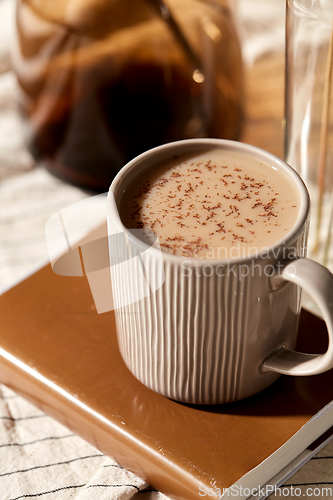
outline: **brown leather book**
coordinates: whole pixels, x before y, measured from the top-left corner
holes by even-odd
[[[216,406],[193,406],[172,401],[149,390],[133,377],[124,364],[118,350],[113,312],[97,314],[86,277],[65,277],[56,275],[49,265],[0,296],[1,331],[0,336],[0,380],[122,465],[142,477],[154,487],[173,498],[191,500],[214,495],[218,498],[226,488],[238,493],[238,498],[247,498],[249,491],[264,485],[277,473],[280,481],[288,475],[288,463],[294,468],[311,455],[311,444],[333,425],[333,371],[310,377],[282,377],[272,386],[258,395],[236,403]],[[307,352],[322,352],[327,348],[327,334],[322,320],[303,310],[301,317],[298,349]]]

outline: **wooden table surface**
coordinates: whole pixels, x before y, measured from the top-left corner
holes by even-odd
[[[241,137],[241,141],[263,148],[283,159],[283,128],[284,106],[284,54],[280,53],[267,55],[256,61],[254,65],[245,68],[245,120],[243,133]]]

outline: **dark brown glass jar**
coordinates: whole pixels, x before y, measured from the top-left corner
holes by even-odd
[[[20,88],[19,103],[27,126],[29,147],[35,158],[55,175],[82,187],[106,191],[117,171],[129,160],[147,149],[170,141],[195,137],[215,137],[238,139],[241,130],[243,102],[242,63],[238,39],[226,0],[77,0],[18,0],[16,41],[13,53],[13,61]]]

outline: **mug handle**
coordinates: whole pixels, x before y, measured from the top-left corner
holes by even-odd
[[[262,365],[262,372],[272,371],[283,374],[290,375],[304,376],[318,374],[333,368],[333,275],[328,269],[314,261],[304,258],[300,258],[287,262],[284,266],[282,272],[272,277],[273,285],[277,285],[284,281],[289,281],[300,286],[309,293],[320,309],[327,326],[329,340],[327,352],[323,354],[307,354],[291,350],[281,346],[267,357]]]

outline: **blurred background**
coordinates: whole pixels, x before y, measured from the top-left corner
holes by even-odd
[[[282,157],[282,136],[284,69],[284,18],[285,6],[283,0],[236,0],[229,4],[225,1],[173,0],[169,2],[171,12],[162,12],[166,4],[153,0],[139,0],[136,8],[128,8],[127,2],[79,1],[62,2],[31,0],[0,0],[0,290],[9,286],[47,260],[44,232],[45,221],[59,209],[98,192],[105,192],[119,168],[142,151],[161,143],[189,137],[207,136],[235,139],[257,145]]]

